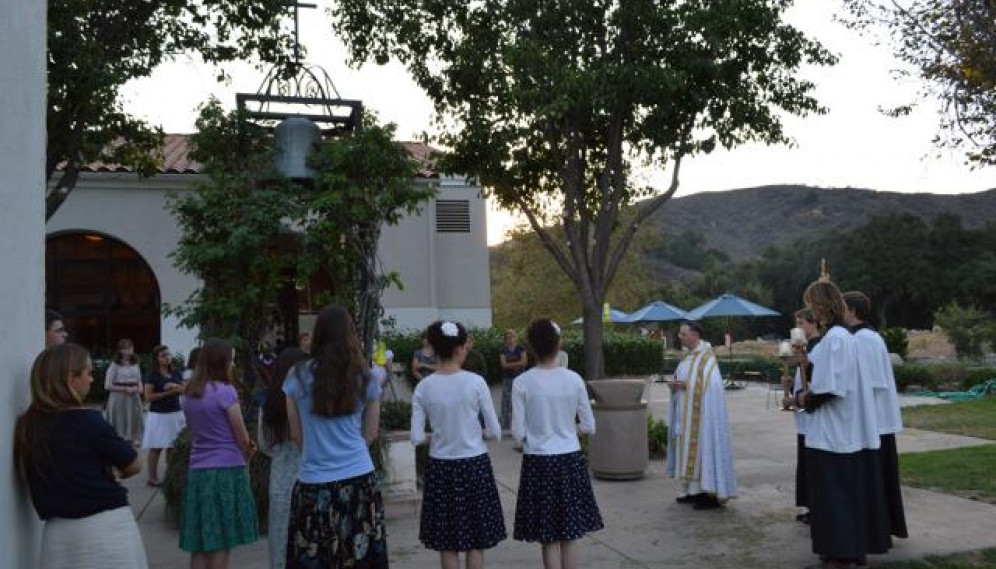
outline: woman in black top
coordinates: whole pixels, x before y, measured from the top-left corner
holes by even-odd
[[[35,510],[44,522],[40,567],[47,569],[74,567],[99,567],[111,569],[146,569],[147,562],[139,531],[127,499],[127,492],[115,479],[133,476],[141,470],[137,452],[103,418],[99,410],[85,407],[83,403],[92,383],[92,363],[87,351],[78,345],[68,343],[49,347],[36,358],[31,371],[32,404],[18,419],[15,429],[14,454],[19,474],[28,485]]]
[[[179,397],[183,389],[182,372],[173,370],[171,354],[167,346],[159,345],[152,349],[152,369],[144,382],[145,397],[150,403],[142,444],[142,448],[148,450],[148,486],[157,487],[161,485],[158,475],[158,464],[162,450],[166,448],[167,464],[174,440],[185,425],[185,419],[180,407]]]

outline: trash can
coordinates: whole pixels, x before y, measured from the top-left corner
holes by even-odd
[[[643,397],[646,381],[638,379],[605,379],[586,382],[595,397],[592,406],[597,430],[589,442],[589,465],[593,475],[599,478],[622,480],[642,478],[648,466],[649,458],[647,435],[647,402]]]

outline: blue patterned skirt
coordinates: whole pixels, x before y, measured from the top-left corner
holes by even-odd
[[[459,459],[440,459],[429,457],[426,468],[419,536],[426,548],[438,551],[460,551],[481,550],[491,548],[507,537],[500,499],[489,455],[485,453],[475,457]]]
[[[585,459],[579,452],[550,455],[523,454],[515,517],[514,539],[529,542],[551,543],[579,539],[587,533],[601,529],[604,525],[594,496]]]
[[[287,569],[388,569],[388,558],[383,500],[373,472],[356,477],[328,483],[310,484],[298,481],[294,487],[291,502],[286,553]]]
[[[247,467],[239,467],[194,469],[189,470],[183,497],[181,513],[180,549],[189,552],[206,552],[231,549],[236,546],[252,543],[258,539],[256,505],[251,492]]]

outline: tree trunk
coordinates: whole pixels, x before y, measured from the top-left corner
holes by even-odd
[[[601,379],[605,377],[603,345],[603,328],[602,313],[603,309],[601,301],[585,298],[582,305],[583,319],[584,342],[585,380]]]

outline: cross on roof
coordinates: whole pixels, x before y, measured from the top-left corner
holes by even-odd
[[[293,2],[288,2],[286,6],[293,9],[294,17],[294,59],[295,63],[300,63],[300,52],[299,29],[299,16],[300,8],[317,8],[316,4],[298,2],[297,0]]]

